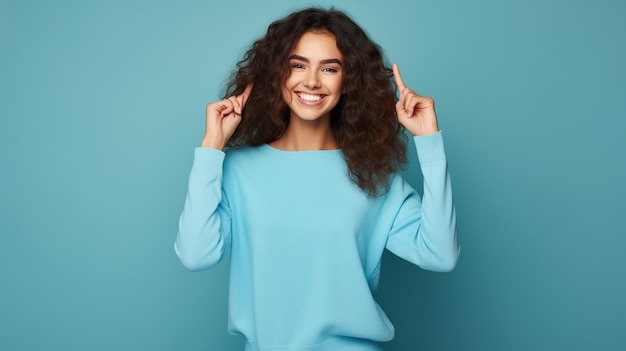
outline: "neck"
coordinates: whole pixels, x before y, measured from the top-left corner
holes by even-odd
[[[284,135],[275,141],[270,143],[270,145],[281,150],[292,151],[317,150],[331,150],[338,149],[337,143],[332,133],[330,125],[330,117],[312,121],[304,121],[298,118],[292,118]]]

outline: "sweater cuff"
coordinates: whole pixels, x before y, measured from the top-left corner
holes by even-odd
[[[217,172],[221,173],[225,154],[223,151],[217,149],[209,148],[197,147],[194,151],[194,157],[192,169],[192,172],[196,172],[211,173]]]
[[[422,136],[414,136],[413,138],[417,152],[418,158],[420,163],[423,164],[445,160],[446,158],[443,140],[443,134],[441,130],[436,133]]]

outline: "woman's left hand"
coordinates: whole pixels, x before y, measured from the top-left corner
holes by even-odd
[[[400,97],[396,105],[396,109],[399,121],[405,128],[415,136],[427,135],[435,133],[439,131],[438,126],[434,103],[432,98],[421,96],[405,86],[396,63],[392,68],[396,84],[400,94]]]

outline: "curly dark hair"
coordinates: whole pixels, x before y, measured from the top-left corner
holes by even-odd
[[[288,56],[304,33],[312,31],[327,31],[334,35],[339,49],[344,58],[345,73],[343,83],[345,93],[331,112],[331,130],[347,162],[349,178],[372,198],[388,192],[390,174],[399,169],[406,163],[406,137],[396,115],[396,88],[391,69],[387,66],[381,48],[345,13],[335,9],[308,8],[293,13],[284,18],[271,23],[265,36],[255,41],[239,63],[224,91],[224,97],[241,94],[249,82],[254,82],[254,87],[242,113],[242,121],[227,144],[231,147],[256,146],[277,140],[285,133],[289,120],[289,109],[281,94],[282,88],[290,72]]]

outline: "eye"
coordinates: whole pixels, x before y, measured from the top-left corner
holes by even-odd
[[[339,70],[333,67],[326,67],[322,69],[323,72],[328,73],[337,73],[338,71]]]
[[[304,65],[303,65],[299,63],[292,63],[291,66],[292,69],[304,69]]]

